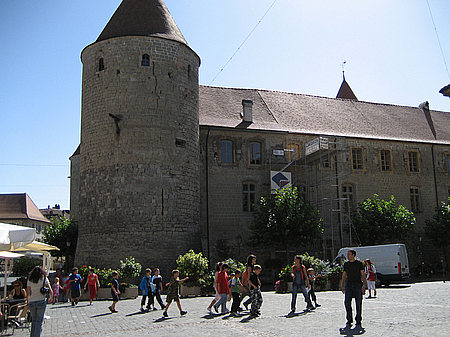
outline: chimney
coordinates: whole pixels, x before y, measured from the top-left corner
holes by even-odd
[[[243,121],[251,123],[253,122],[252,115],[252,109],[253,101],[251,100],[242,100],[243,110],[242,114],[241,112],[241,116],[243,119]]]

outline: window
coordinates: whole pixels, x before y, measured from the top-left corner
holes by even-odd
[[[450,154],[446,154],[445,156],[445,160],[447,168],[447,174],[450,174]]]
[[[419,188],[417,187],[410,187],[410,192],[411,210],[412,212],[416,212],[420,211],[419,192]]]
[[[287,145],[285,151],[285,155],[288,162],[290,162],[299,158],[299,144],[295,144],[293,143]]]
[[[352,151],[352,166],[353,170],[363,170],[363,156],[362,149],[360,148],[352,148],[351,153]]]
[[[261,143],[259,142],[250,142],[250,164],[255,165],[260,165],[261,163]]]
[[[392,171],[391,156],[391,151],[389,150],[380,150],[380,165],[381,171],[385,172],[388,171]]]
[[[255,184],[251,183],[244,183],[243,186],[243,211],[246,212],[250,212],[254,210],[255,202],[256,198],[255,191]]]
[[[347,184],[343,185],[342,186],[342,208],[344,215],[346,215],[352,212],[353,208],[354,197],[353,192],[353,185]]]
[[[142,57],[141,66],[149,67],[150,65],[150,58],[148,54],[144,54]]]
[[[100,58],[98,62],[98,71],[103,71],[105,68],[104,63],[104,59],[102,58]]]
[[[325,169],[331,168],[331,161],[329,155],[324,155],[326,156],[322,156],[320,160],[321,160],[321,167],[323,168],[327,168]]]
[[[233,142],[230,140],[223,140],[221,141],[220,152],[220,159],[221,163],[233,163]]]
[[[419,172],[419,155],[418,151],[408,151],[408,166],[409,172]]]

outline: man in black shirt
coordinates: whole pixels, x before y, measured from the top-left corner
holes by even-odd
[[[342,292],[345,294],[345,298],[344,302],[347,315],[347,320],[346,327],[350,328],[353,321],[351,304],[352,298],[355,298],[356,306],[356,327],[361,329],[362,313],[362,297],[367,288],[367,282],[363,263],[356,259],[356,250],[349,250],[347,253],[348,261],[344,263],[344,270],[341,285]]]

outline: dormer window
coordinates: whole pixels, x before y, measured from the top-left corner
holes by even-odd
[[[98,71],[103,71],[105,68],[104,63],[104,59],[102,58],[100,58],[98,62]]]
[[[144,54],[142,57],[141,66],[148,67],[150,66],[150,58],[148,54]]]

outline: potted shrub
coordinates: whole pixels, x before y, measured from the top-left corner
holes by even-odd
[[[180,272],[180,278],[190,277],[190,278],[181,285],[181,297],[192,296],[199,296],[201,293],[201,287],[200,279],[207,273],[208,267],[208,263],[207,258],[203,257],[202,253],[196,253],[192,250],[189,250],[186,254],[180,255],[177,259],[177,268]]]
[[[281,293],[289,292],[292,291],[292,284],[293,280],[292,275],[292,268],[289,264],[285,266],[287,267],[282,268],[279,274],[278,273],[279,283],[277,280],[276,287],[276,292]]]
[[[138,295],[138,287],[131,283],[136,280],[139,276],[141,272],[142,266],[140,263],[136,262],[135,258],[130,256],[123,261],[120,261],[120,265],[118,271],[121,276],[121,281],[124,281],[120,284],[120,288],[122,298],[136,298]]]

